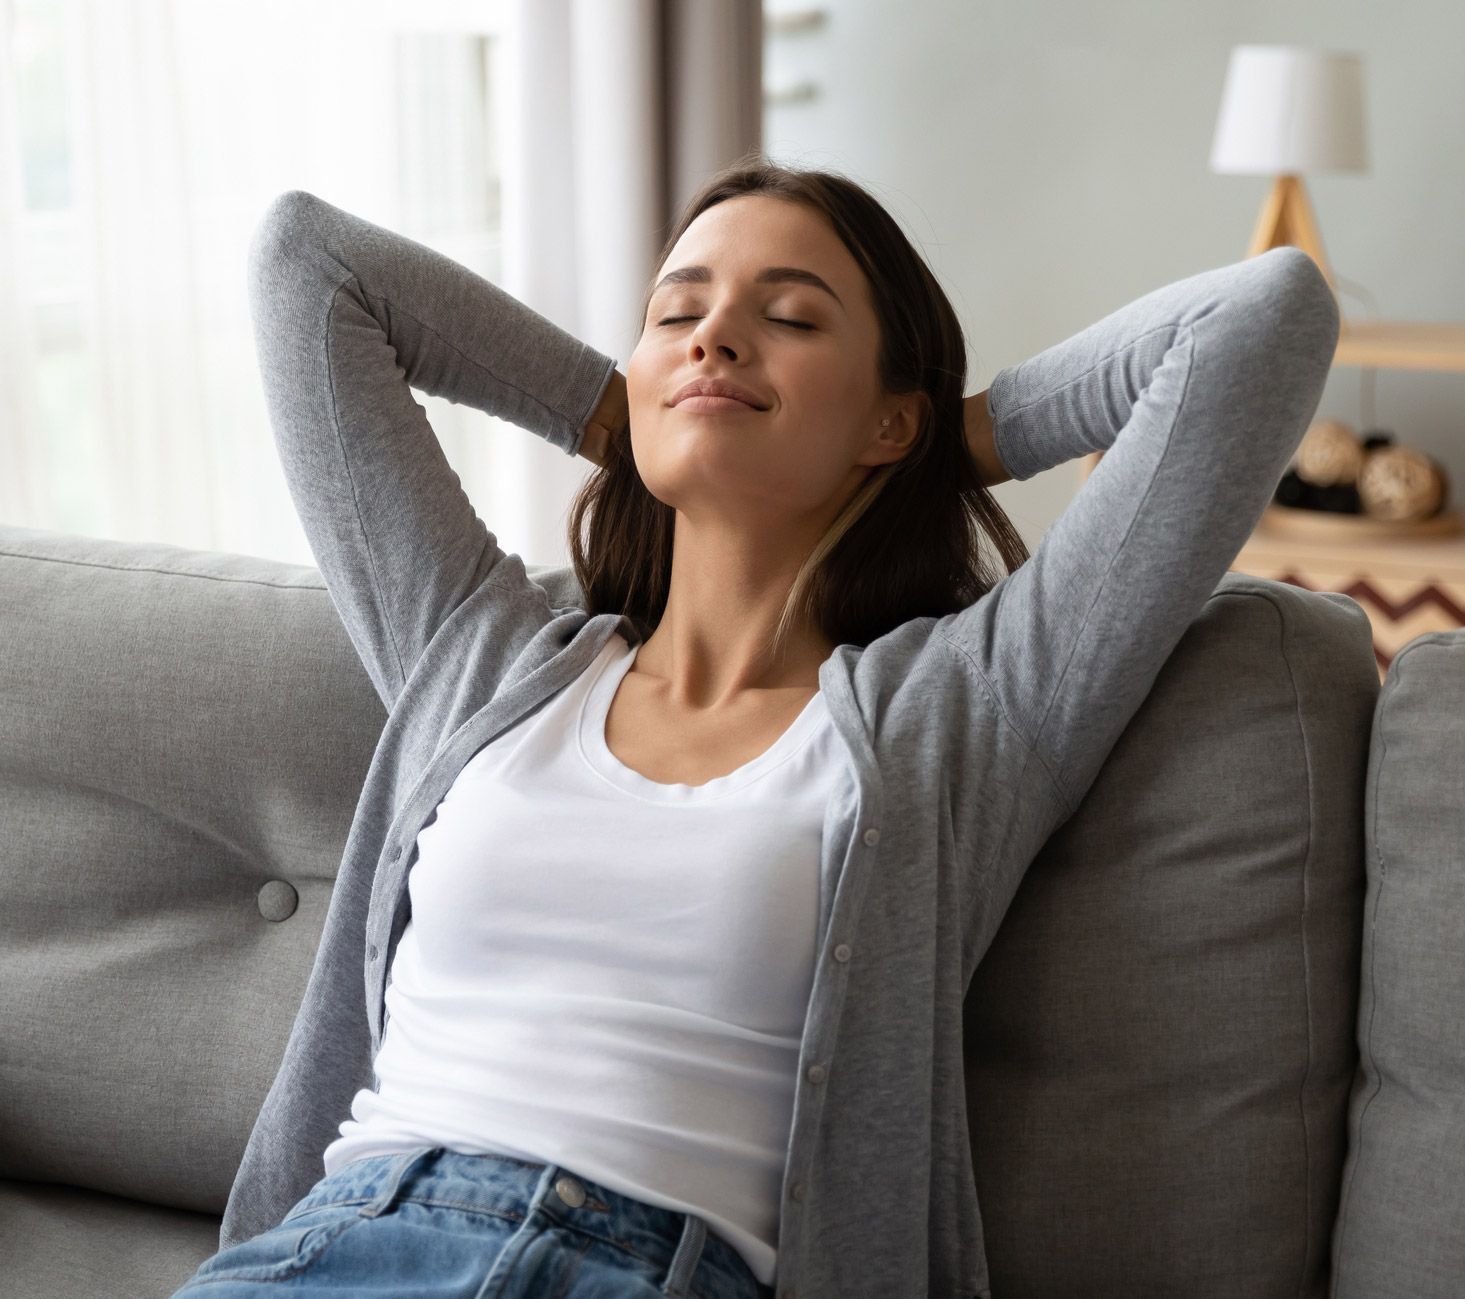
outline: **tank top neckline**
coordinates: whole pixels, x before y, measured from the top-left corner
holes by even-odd
[[[605,728],[611,703],[621,681],[634,664],[640,645],[631,646],[619,632],[609,637],[581,703],[577,726],[578,748],[590,767],[620,789],[645,799],[672,803],[705,802],[728,796],[763,777],[795,755],[811,737],[827,713],[822,688],[816,690],[799,714],[769,748],[734,770],[699,785],[657,782],[623,764],[610,750],[605,739]]]

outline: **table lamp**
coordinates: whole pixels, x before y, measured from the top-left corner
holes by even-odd
[[[1305,171],[1366,171],[1361,56],[1289,46],[1241,45],[1231,51],[1210,158],[1210,169],[1215,173],[1276,176],[1262,209],[1246,256],[1255,256],[1275,246],[1293,244],[1309,253],[1337,292],[1300,174]]]

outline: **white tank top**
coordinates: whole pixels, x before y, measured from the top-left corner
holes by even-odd
[[[616,633],[582,676],[472,756],[417,837],[418,856],[407,879],[412,911],[394,954],[385,1000],[388,1019],[375,1065],[376,1091],[360,1090],[323,1159],[327,1176],[353,1159],[432,1145],[554,1164],[646,1203],[697,1214],[740,1253],[763,1285],[774,1283],[780,1194],[816,944],[822,828],[830,799],[856,799],[854,776],[819,691],[771,748],[736,770],[699,786],[657,783],[621,764],[604,743],[605,721],[613,695],[639,649]]]

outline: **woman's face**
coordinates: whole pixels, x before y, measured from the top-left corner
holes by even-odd
[[[878,325],[864,273],[821,214],[803,205],[762,195],[743,195],[706,209],[683,233],[664,264],[627,371],[631,445],[638,472],[652,496],[696,520],[735,516],[745,522],[801,522],[822,531],[875,468],[898,458],[909,447],[893,402],[877,390]],[[765,410],[703,411],[671,404],[683,385],[701,377],[724,379],[754,393]],[[809,276],[760,281],[769,268],[793,268]]]

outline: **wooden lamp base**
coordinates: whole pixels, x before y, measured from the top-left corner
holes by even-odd
[[[1336,297],[1337,288],[1322,246],[1319,228],[1300,175],[1285,172],[1276,178],[1260,213],[1246,257],[1253,257],[1278,246],[1293,245],[1301,248],[1309,254],[1323,272]]]

